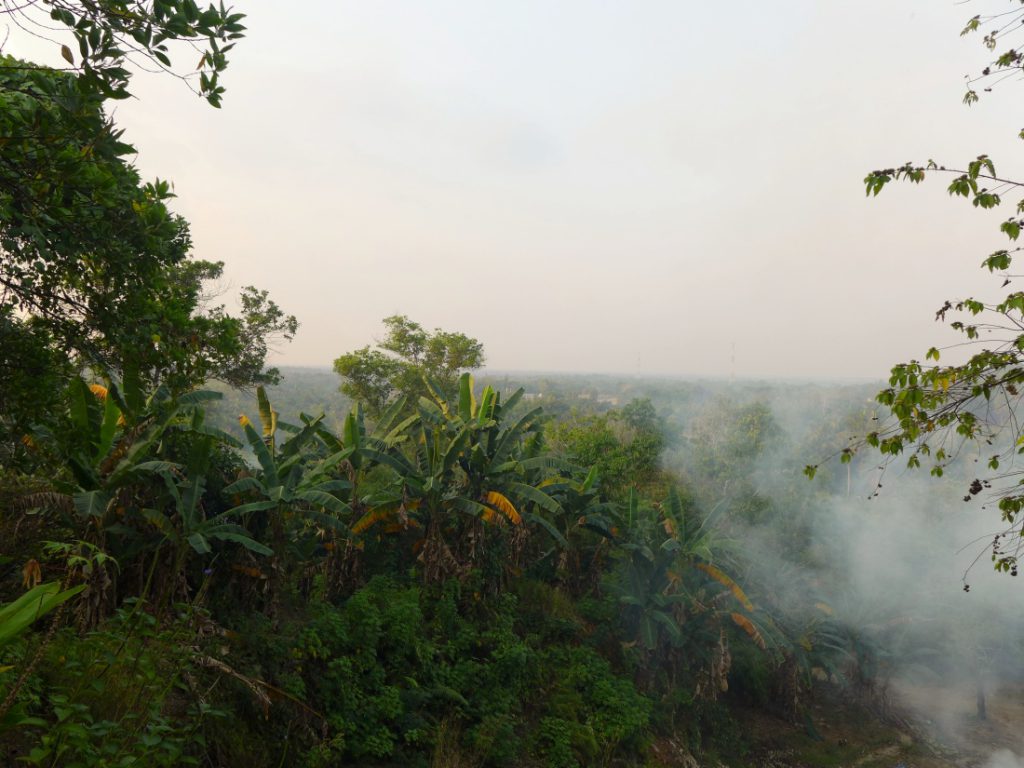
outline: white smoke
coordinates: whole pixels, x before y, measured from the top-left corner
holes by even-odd
[[[1011,751],[1007,750],[999,750],[993,754],[985,764],[985,768],[1024,768],[1024,761]]]
[[[917,471],[905,469],[905,458],[880,472],[881,457],[865,448],[850,465],[827,465],[812,484],[800,472],[802,467],[845,445],[837,433],[872,428],[862,391],[824,386],[805,388],[797,398],[784,387],[765,386],[744,399],[738,391],[732,402],[710,398],[691,405],[693,411],[680,420],[683,431],[711,419],[725,435],[747,436],[743,429],[730,431],[731,419],[746,427],[744,405],[759,401],[769,406],[778,428],[744,474],[705,482],[705,494],[714,495],[716,481],[725,500],[728,532],[749,568],[748,586],[801,629],[801,611],[811,629],[820,623],[822,603],[844,631],[841,637],[811,637],[817,648],[838,641],[864,656],[857,671],[873,677],[889,703],[945,745],[985,755],[995,742],[983,743],[975,732],[982,703],[991,710],[990,723],[1001,723],[1013,694],[1024,685],[1024,584],[1009,575],[994,572],[990,553],[994,535],[1005,528],[989,488],[967,494],[973,478],[984,475],[984,457],[976,447],[962,453],[941,478],[930,477],[927,466]],[[748,517],[731,517],[730,497],[745,482],[763,499],[770,499],[775,510]],[[705,447],[691,442],[665,458],[698,484],[705,478],[687,454]],[[1024,768],[1012,753],[997,753],[988,768]],[[733,445],[725,440],[718,459],[727,463],[733,459]]]

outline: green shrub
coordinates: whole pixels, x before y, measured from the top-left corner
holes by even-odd
[[[160,629],[155,618],[132,603],[99,629],[81,637],[69,630],[57,634],[48,651],[44,671],[32,685],[28,712],[46,725],[23,731],[27,753],[23,758],[28,765],[89,768],[198,765],[206,747],[200,728],[207,717],[224,714],[209,707],[189,689],[185,676],[194,674],[182,633],[185,623],[175,624],[178,630]]]

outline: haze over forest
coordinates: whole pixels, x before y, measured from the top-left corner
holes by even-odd
[[[1024,0],[680,3],[676,2],[247,1],[238,9],[186,0],[0,0],[0,763],[65,768],[333,768],[1024,768],[1024,470],[1024,291],[1019,290],[1024,181],[1018,179]]]
[[[980,62],[977,39],[957,40],[966,10],[960,3],[913,0],[860,2],[619,3],[305,2],[288,14],[276,2],[246,2],[248,35],[230,59],[230,109],[210,110],[172,79],[140,74],[133,99],[116,105],[115,119],[142,152],[137,161],[144,177],[171,178],[179,196],[172,207],[191,221],[196,257],[226,261],[224,288],[253,284],[271,288],[275,300],[303,323],[295,342],[278,350],[274,363],[327,366],[340,352],[373,343],[381,317],[401,312],[427,326],[464,330],[487,342],[488,365],[499,370],[548,370],[749,377],[883,377],[890,366],[951,338],[931,321],[942,300],[996,289],[976,267],[993,236],[986,218],[948,199],[941,187],[893,190],[882,202],[865,198],[861,180],[870,169],[931,158],[1006,157],[1014,137],[1001,128],[1020,122],[1016,98],[990,98],[966,110],[958,101],[961,79]],[[6,48],[59,64],[59,48],[12,29]]]

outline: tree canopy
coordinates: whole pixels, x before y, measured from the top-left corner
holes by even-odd
[[[143,182],[131,159],[135,151],[105,112],[106,101],[129,97],[130,68],[146,59],[182,78],[215,107],[224,91],[218,77],[227,65],[226,54],[242,34],[241,15],[213,6],[201,12],[192,0],[161,2],[149,3],[50,2],[49,17],[41,21],[36,5],[6,6],[1,15],[21,27],[59,37],[64,27],[77,47],[60,46],[67,68],[60,70],[0,55],[0,320],[5,364],[0,368],[3,414],[7,421],[29,418],[28,402],[46,397],[27,398],[25,371],[33,371],[37,390],[59,366],[90,367],[122,376],[128,367],[151,383],[165,383],[179,392],[213,377],[241,387],[276,380],[276,372],[263,370],[268,347],[275,338],[291,339],[297,328],[296,319],[280,310],[265,291],[244,287],[238,315],[211,304],[206,284],[222,275],[222,263],[191,260],[192,242],[187,222],[169,208],[174,192],[167,181]],[[202,50],[197,78],[172,69],[173,47]]]
[[[128,99],[132,69],[156,70],[175,76],[214,106],[220,106],[224,89],[219,78],[228,65],[228,54],[246,30],[241,23],[245,16],[222,5],[211,4],[202,10],[194,0],[115,0],[99,3],[88,0],[50,0],[45,3],[5,3],[0,10],[0,16],[30,35],[52,41],[67,64],[63,71],[74,73],[75,88],[83,96],[104,99]],[[0,68],[54,71],[48,67],[8,60]],[[188,56],[187,70],[173,61],[180,52]],[[197,65],[192,65],[194,53],[200,54]]]
[[[390,401],[400,396],[420,396],[428,393],[425,377],[434,381],[445,395],[451,396],[457,391],[459,375],[483,366],[485,359],[482,342],[461,333],[441,330],[427,331],[419,324],[402,315],[393,315],[383,320],[387,333],[376,349],[369,346],[340,356],[334,361],[334,369],[343,379],[341,391],[355,400],[364,403],[372,413],[380,413]]]
[[[632,489],[647,488],[656,482],[660,468],[660,457],[665,444],[665,437],[661,421],[649,399],[634,399],[618,410],[597,414],[582,414],[574,411],[567,419],[554,423],[549,430],[551,443],[583,466],[596,468],[603,492],[614,498],[625,498]]]

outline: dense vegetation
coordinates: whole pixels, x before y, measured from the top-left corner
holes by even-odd
[[[866,607],[849,585],[861,565],[827,547],[820,529],[835,506],[873,467],[846,446],[870,431],[877,416],[864,390],[790,386],[781,402],[770,387],[546,379],[473,381],[485,353],[477,339],[391,316],[381,346],[341,355],[332,374],[285,377],[265,364],[270,343],[293,337],[298,324],[258,288],[243,288],[237,316],[209,303],[204,286],[220,274],[221,264],[193,260],[187,222],[172,213],[170,185],[141,180],[105,105],[129,94],[131,54],[170,70],[173,43],[202,48],[196,91],[218,107],[226,55],[242,33],[241,15],[183,0],[148,3],[50,2],[48,22],[65,29],[76,46],[61,48],[68,72],[0,58],[0,345],[0,759],[41,766],[471,766],[694,765],[697,758],[744,764],[750,745],[740,725],[745,710],[764,711],[816,734],[811,707],[817,684],[894,719],[886,689],[899,660],[946,674],[937,661],[966,646],[989,664],[1019,656],[1019,634],[954,635],[962,620],[919,602],[920,625],[906,626],[907,605],[888,600]],[[916,378],[886,391],[905,431],[923,418]],[[816,485],[801,482],[798,458],[835,452],[849,460],[846,469],[824,468]],[[959,482],[971,477],[967,459],[940,459]],[[1016,560],[997,560],[1016,575]]]
[[[825,485],[802,482],[794,460],[780,474],[771,455],[823,451],[834,439],[835,425],[815,419],[784,431],[773,412],[771,388],[609,381],[588,393],[571,380],[524,381],[530,392],[501,377],[480,388],[464,373],[455,394],[396,399],[373,421],[356,405],[334,430],[317,414],[283,420],[262,387],[248,402],[248,417],[222,431],[224,403],[211,391],[145,393],[109,377],[100,384],[71,379],[65,412],[15,446],[21,468],[3,476],[6,592],[12,602],[27,588],[30,602],[3,612],[4,750],[35,765],[675,765],[701,755],[743,764],[748,747],[736,720],[750,705],[797,723],[809,718],[814,674],[886,716],[886,606],[867,615],[838,589],[843,566],[809,548],[814,518],[846,490],[843,472]],[[855,421],[868,390],[806,387],[804,400]],[[316,402],[319,374],[292,370],[293,390]],[[748,543],[778,536],[770,562]],[[619,399],[641,393],[677,410],[657,413],[651,399]],[[546,418],[538,400],[563,416]]]

